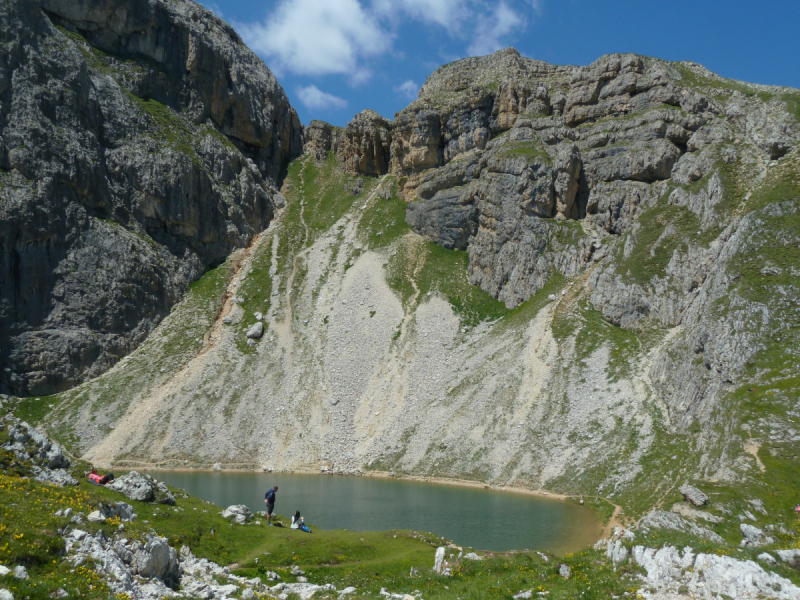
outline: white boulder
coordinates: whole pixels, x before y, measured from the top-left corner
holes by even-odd
[[[252,513],[246,505],[231,505],[224,510],[221,514],[223,518],[232,520],[232,522],[239,524],[244,524],[252,519]]]
[[[775,543],[776,540],[770,536],[766,535],[762,529],[742,522],[740,525],[740,530],[743,536],[743,539],[741,543],[742,546],[760,546]]]
[[[686,483],[677,490],[684,496],[687,501],[696,506],[703,506],[709,501],[709,497],[700,490]]]
[[[156,578],[171,586],[177,585],[180,579],[179,563],[176,550],[170,546],[165,538],[157,537],[151,537],[144,546],[135,553],[130,567],[133,572],[143,577]]]
[[[250,339],[259,339],[263,336],[264,330],[264,326],[262,322],[258,321],[248,329],[246,337]]]

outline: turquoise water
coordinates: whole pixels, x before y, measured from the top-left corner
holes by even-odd
[[[245,503],[252,511],[265,510],[264,493],[275,484],[279,486],[275,507],[275,513],[286,516],[298,509],[312,528],[376,531],[395,529],[410,529],[435,533],[463,546],[483,550],[501,551],[518,549],[547,550],[561,554],[578,550],[600,538],[601,528],[590,509],[571,502],[500,491],[420,482],[364,477],[291,474],[157,471],[153,476],[221,507]]]

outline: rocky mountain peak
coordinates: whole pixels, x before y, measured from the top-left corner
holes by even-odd
[[[103,372],[140,343],[177,302],[192,281],[246,243],[272,220],[279,182],[288,162],[302,152],[302,127],[284,92],[262,61],[246,48],[231,27],[192,1],[135,0],[121,4],[108,0],[13,0],[0,5],[0,34],[6,58],[0,70],[0,87],[6,99],[0,105],[0,348],[0,389],[24,395],[53,393]]]
[[[565,68],[541,61],[525,58],[514,48],[506,48],[486,56],[465,58],[440,67],[429,76],[420,91],[420,98],[446,92],[458,92],[474,86],[483,87],[511,80],[523,81],[537,75],[554,74]]]
[[[211,12],[192,1],[166,2],[155,0],[134,0],[123,7],[107,0],[95,0],[87,2],[63,2],[59,0],[41,0],[40,5],[54,23],[85,38],[86,42],[99,51],[131,61],[149,62],[152,69],[141,71],[129,79],[130,91],[140,97],[154,99],[179,112],[194,123],[210,122],[251,157],[267,177],[277,178],[281,166],[298,153],[301,144],[299,120],[274,76],[259,58],[246,46],[233,28]],[[284,122],[291,122],[291,130],[281,127]],[[252,93],[256,90],[267,91],[264,95]]]

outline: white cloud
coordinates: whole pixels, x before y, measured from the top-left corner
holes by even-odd
[[[395,60],[402,60],[401,54],[392,48],[397,35],[408,23],[445,31],[453,42],[459,43],[459,52],[467,45],[469,55],[487,54],[508,45],[508,36],[526,27],[525,12],[531,19],[540,12],[545,0],[500,0],[496,3],[485,0],[276,0],[276,5],[268,17],[258,22],[235,24],[247,44],[264,59],[279,79],[289,73],[306,76],[344,75],[352,87],[362,86],[371,80],[376,64],[371,60],[392,53]],[[410,90],[401,90],[406,95],[411,96]]]
[[[365,68],[358,68],[349,74],[349,82],[351,86],[357,87],[365,84],[372,78],[372,73],[369,69]]]
[[[329,109],[343,109],[347,107],[347,100],[322,91],[313,85],[307,85],[309,86],[297,88],[296,92],[301,101],[307,108],[320,110]]]
[[[245,42],[256,52],[263,56],[274,70],[306,75],[344,74],[351,75],[361,71],[360,61],[365,57],[383,54],[391,48],[392,37],[371,14],[367,12],[357,0],[281,0],[272,14],[263,23],[245,24],[236,24]]]
[[[415,99],[418,97],[418,93],[419,87],[414,81],[409,79],[404,82],[398,86],[393,88],[395,92],[397,92],[410,99]]]
[[[440,25],[452,33],[458,31],[463,23],[471,13],[469,6],[470,2],[466,0],[373,0],[373,8],[377,13],[387,17],[397,18],[400,10],[411,18],[421,21]]]
[[[470,55],[483,55],[491,53],[506,46],[502,38],[516,30],[524,28],[526,24],[525,19],[519,15],[502,0],[490,16],[482,16],[477,20],[474,36],[474,40],[469,49]]]

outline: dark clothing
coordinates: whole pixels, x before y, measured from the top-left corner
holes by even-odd
[[[267,506],[267,512],[270,516],[273,512],[276,496],[275,489],[270,489],[265,495],[265,499]]]

